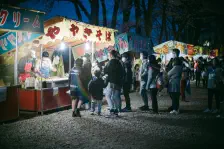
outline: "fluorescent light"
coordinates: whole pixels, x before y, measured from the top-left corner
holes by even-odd
[[[66,44],[63,42],[61,42],[60,46],[60,50],[64,50],[66,48]]]
[[[87,41],[87,43],[85,43],[85,50],[88,51],[90,50],[90,45]]]

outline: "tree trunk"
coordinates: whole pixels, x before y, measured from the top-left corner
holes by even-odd
[[[126,0],[128,1],[124,0],[123,1],[123,5],[124,3],[123,8],[123,25],[122,32],[128,32],[129,30],[129,25],[128,24],[130,16],[132,5],[133,0]]]
[[[116,28],[117,16],[117,15],[119,8],[120,0],[114,0],[114,6],[112,20],[111,24],[111,28]]]
[[[162,24],[160,32],[159,41],[159,43],[162,43],[163,36],[164,32],[166,35],[166,14],[167,0],[163,0],[163,6],[162,10],[163,8],[162,13]]]
[[[153,8],[155,1],[156,0],[148,0],[148,9],[146,9],[146,8],[145,4],[146,6],[145,0],[142,0],[142,5],[144,13],[144,24],[145,28],[146,36],[149,37],[151,36],[152,28],[152,23],[153,25],[152,18],[152,14]]]
[[[92,0],[91,3],[91,19],[90,23],[94,25],[99,25],[99,0]]]
[[[141,25],[140,27],[141,16],[140,1],[138,0],[134,0],[135,7],[135,11],[136,25],[136,32],[137,34],[141,34]]]
[[[86,16],[90,22],[91,18],[91,17],[88,11],[87,10],[80,1],[81,0],[73,0],[73,4],[75,1]]]
[[[107,14],[106,9],[105,0],[101,0],[102,7],[103,13],[103,26],[107,27]]]
[[[82,17],[79,6],[78,5],[77,0],[76,0],[73,2],[75,9],[78,19],[78,21],[82,21]]]

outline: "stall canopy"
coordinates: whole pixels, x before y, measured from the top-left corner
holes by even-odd
[[[91,25],[73,20],[68,19],[61,17],[56,17],[46,21],[44,25],[44,29],[45,35],[39,40],[39,44],[43,44],[45,48],[48,48],[56,46],[61,42],[65,42],[71,46],[86,42],[105,43],[109,43],[114,44],[114,32],[116,32],[116,30],[103,27],[102,27]]]
[[[156,53],[161,54],[166,54],[170,53],[172,49],[176,48],[180,50],[180,54],[187,55],[188,53],[188,45],[190,45],[182,42],[176,41],[170,40],[172,41],[168,41],[158,45],[154,47],[153,48]]]

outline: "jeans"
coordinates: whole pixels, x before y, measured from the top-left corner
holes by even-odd
[[[98,110],[99,115],[101,112],[102,104],[102,100],[100,100],[92,99],[91,104],[91,112],[95,112],[95,108],[97,104]]]
[[[111,88],[109,84],[108,85],[106,91],[106,98],[108,103],[108,107],[109,106],[111,111],[116,111],[120,110],[121,104],[120,90],[115,89]]]
[[[140,94],[141,94],[144,105],[144,106],[148,106],[148,98],[147,91],[144,86],[143,88],[141,84],[140,90]]]
[[[170,92],[170,96],[172,100],[172,109],[177,111],[179,108],[179,99],[180,93],[176,92]]]
[[[131,108],[130,97],[129,95],[130,91],[131,84],[125,83],[123,86],[123,93],[125,98],[126,104],[126,108]]]
[[[152,106],[153,112],[158,112],[158,106],[157,97],[158,89],[156,88],[151,88],[150,91],[150,97],[152,101]]]
[[[214,89],[208,89],[208,107],[211,111],[212,107],[212,102],[214,94],[215,96],[216,103],[216,107],[219,111],[220,107],[219,95],[219,91]]]

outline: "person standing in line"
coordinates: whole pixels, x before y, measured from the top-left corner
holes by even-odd
[[[212,60],[212,63],[208,69],[208,108],[203,112],[207,113],[211,113],[211,112],[215,114],[218,112],[219,112],[220,108],[220,98],[219,100],[220,91],[221,73],[222,73],[221,70],[219,62],[217,58],[216,58]],[[216,104],[216,109],[214,110],[212,110],[212,104],[213,96],[215,96]]]
[[[196,87],[200,87],[201,73],[202,69],[201,68],[201,66],[202,65],[199,58],[196,62],[194,67],[195,67],[196,81]]]
[[[182,62],[182,66],[183,70],[181,80],[181,93],[182,101],[188,102],[190,101],[186,100],[186,95],[185,93],[187,85],[188,79],[189,81],[190,70],[188,66],[189,66],[188,61],[187,61],[182,57],[180,57],[180,59]]]
[[[124,76],[123,89],[123,93],[125,98],[126,106],[123,110],[122,108],[122,112],[130,112],[131,110],[131,106],[130,97],[129,95],[132,83],[132,68],[130,59],[128,54],[126,53],[125,52],[122,56],[122,60],[124,69]]]
[[[91,115],[94,115],[95,109],[96,104],[97,104],[98,110],[97,114],[100,116],[101,115],[101,111],[103,96],[103,90],[106,86],[103,79],[101,77],[101,72],[100,68],[97,68],[93,70],[93,76],[90,82],[89,81],[88,90],[91,96]]]
[[[81,117],[80,113],[80,109],[81,105],[87,103],[88,101],[85,97],[84,99],[83,92],[84,88],[83,83],[84,82],[82,66],[83,64],[83,60],[79,58],[75,61],[75,64],[71,71],[70,70],[69,79],[70,94],[72,101],[72,117]]]
[[[160,72],[160,65],[157,63],[156,58],[154,55],[150,55],[149,57],[149,61],[150,65],[148,71],[148,78],[147,82],[146,89],[149,90],[150,96],[152,101],[152,105],[153,113],[158,114],[158,108],[157,95],[158,91],[157,86],[157,80],[159,76]]]
[[[182,60],[181,62],[180,58],[176,57],[175,59],[174,57],[173,63],[173,67],[168,73],[169,82],[168,87],[168,91],[170,96],[172,100],[172,111],[169,113],[174,114],[179,114],[179,104],[180,88],[180,84],[182,73]],[[175,52],[180,51],[177,49],[172,50]]]
[[[107,76],[107,80],[108,84],[106,93],[106,97],[108,104],[110,108],[110,115],[108,115],[108,117],[115,116],[117,117],[118,115],[118,111],[120,107],[120,94],[122,85],[123,73],[123,69],[122,65],[118,59],[117,58],[117,53],[115,50],[111,50],[109,54],[109,61],[106,66],[105,65],[104,72],[105,76]]]
[[[140,68],[139,64],[136,64],[134,67],[133,80],[134,86],[134,90],[137,92],[139,92],[139,88],[140,84],[139,75]]]
[[[190,63],[191,74],[190,75],[190,79],[194,81],[195,77],[194,70],[194,58],[192,57],[189,63]]]
[[[91,72],[92,66],[90,59],[90,55],[89,54],[85,54],[83,57],[83,67],[82,65],[83,69],[83,73],[84,77],[83,75],[84,80],[83,84],[86,95],[86,96],[83,97],[88,99],[85,100],[90,100],[91,97],[90,96],[88,90],[88,86],[90,79],[91,81],[92,76]],[[89,102],[89,103],[85,105],[87,106],[86,109],[90,109],[91,105],[90,106],[91,102]]]
[[[141,94],[144,105],[139,108],[142,111],[147,111],[149,110],[148,101],[148,97],[146,87],[147,82],[148,78],[148,53],[144,52],[140,53],[140,59],[142,60],[142,64],[140,68],[140,94]]]

